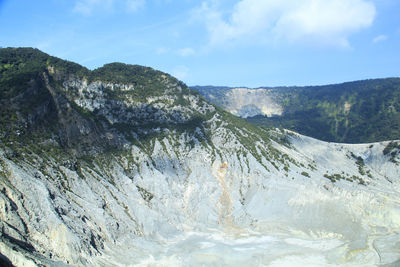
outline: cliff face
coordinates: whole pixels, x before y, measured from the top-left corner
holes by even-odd
[[[234,88],[233,88],[226,93],[223,98],[219,98],[210,91],[210,92],[204,95],[208,99],[217,104],[222,106],[227,111],[237,116],[244,118],[253,117],[259,115],[261,115],[269,117],[274,116],[278,116],[282,115],[283,108],[277,101],[274,94],[270,91],[265,89]]]
[[[399,196],[400,188],[399,146],[397,142],[354,145],[326,143],[290,132],[258,128],[215,107],[169,75],[148,68],[115,63],[91,72],[41,54],[45,59],[21,86],[10,87],[10,71],[21,78],[15,62],[5,70],[2,58],[2,111],[0,153],[0,257],[0,264],[7,261],[16,266],[48,265],[53,266],[130,266],[165,265],[176,266],[227,265],[231,266],[289,264],[294,262],[306,264],[390,264],[399,260],[398,246],[400,222]],[[11,58],[25,58],[27,51],[23,50]],[[33,63],[25,59],[25,67]]]
[[[376,142],[396,139],[400,139],[400,78],[388,78],[386,79],[375,79],[320,86],[260,88],[256,89],[242,88],[235,88],[204,86],[192,87],[199,91],[206,99],[232,113],[245,118],[249,121],[263,126],[289,129],[321,140],[333,142],[358,143]]]

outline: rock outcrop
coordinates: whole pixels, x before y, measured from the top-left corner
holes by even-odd
[[[208,265],[221,266],[309,264],[356,265],[399,264],[400,196],[400,160],[398,142],[354,145],[327,143],[286,131],[258,128],[219,109],[169,75],[147,68],[114,63],[92,72],[62,63],[43,54],[46,59],[35,74],[15,92],[9,92],[4,76],[1,84],[2,96],[2,121],[0,151],[0,263],[18,266],[196,266]],[[26,57],[27,50],[17,52],[20,57]],[[24,67],[33,63],[26,59]]]

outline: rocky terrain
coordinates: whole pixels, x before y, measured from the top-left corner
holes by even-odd
[[[387,78],[385,79],[375,79],[320,86],[290,87],[265,87],[253,89],[249,88],[237,88],[206,86],[196,86],[192,87],[211,102],[236,115],[245,118],[249,121],[263,126],[289,129],[324,141],[351,143],[365,143],[400,139],[400,78]]]
[[[115,63],[90,71],[76,64],[51,57],[36,49],[0,49],[1,128],[0,133],[0,264],[19,266],[318,266],[362,266],[368,265],[395,266],[400,264],[400,142],[392,141],[353,145],[324,142],[289,131],[257,127],[209,103],[196,92],[169,75],[149,68]]]
[[[253,117],[259,115],[261,115],[269,117],[282,115],[283,107],[278,102],[275,95],[269,90],[265,89],[233,88],[232,89],[213,87],[209,88],[205,87],[201,87],[193,87],[193,89],[197,90],[207,99],[213,103],[220,106],[229,112],[237,116],[244,118]]]

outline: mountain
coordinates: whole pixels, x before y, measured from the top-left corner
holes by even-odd
[[[236,115],[246,118],[250,122],[269,127],[280,127],[292,130],[325,141],[351,143],[361,143],[400,139],[400,78],[388,78],[351,82],[340,84],[321,86],[261,88],[253,89],[245,88],[207,87],[196,86],[192,88],[197,90],[208,100]]]
[[[0,48],[0,228],[0,265],[9,266],[272,266],[321,265],[343,266],[366,265],[397,266],[400,262],[399,244],[400,234],[400,141],[393,141],[354,145],[322,142],[290,131],[258,127],[209,103],[198,93],[168,74],[141,66],[112,63],[92,71],[74,63],[59,59],[32,48]]]

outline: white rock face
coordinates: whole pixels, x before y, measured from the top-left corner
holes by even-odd
[[[20,252],[18,258],[5,242],[0,245],[0,252],[18,263],[23,262],[47,262],[34,255],[39,253],[59,264],[64,263],[79,266],[290,266],[294,264],[308,266],[354,266],[398,263],[400,256],[399,243],[400,237],[399,166],[381,156],[386,143],[367,145],[346,145],[322,142],[302,136],[293,135],[291,148],[276,143],[272,146],[291,160],[284,164],[265,158],[259,161],[249,153],[234,153],[241,150],[236,137],[226,138],[227,129],[219,129],[213,137],[213,143],[220,154],[212,155],[209,149],[199,146],[190,149],[166,138],[153,144],[153,152],[149,155],[132,145],[129,155],[105,161],[100,160],[91,167],[82,167],[80,174],[51,161],[45,169],[39,169],[27,163],[14,163],[6,158],[3,150],[1,158],[2,172],[8,173],[8,180],[1,180],[2,193],[0,216],[3,227],[7,228],[7,234],[17,239],[22,239],[24,227],[17,222],[25,221],[28,242],[34,246],[35,253]],[[344,177],[359,176],[367,185],[342,179],[334,183],[323,177],[339,173]],[[361,175],[351,153],[364,156],[365,168],[373,178]],[[138,158],[137,166],[127,166],[126,157]],[[19,226],[19,232],[13,232],[7,225]],[[67,191],[59,183],[67,183]],[[126,175],[130,167],[132,175]],[[287,163],[288,171],[283,170]]]
[[[258,115],[262,115],[270,117],[276,115],[282,115],[283,109],[279,103],[275,101],[271,94],[270,90],[266,89],[233,88],[226,93],[223,105],[224,109],[235,115],[239,116],[244,118],[251,117]]]
[[[103,95],[110,90],[121,90],[129,92],[135,87],[97,83],[90,84],[71,80],[63,85],[77,94],[68,97],[82,109],[95,110],[104,115],[110,124],[124,122],[134,123],[138,118],[159,122],[166,118],[165,124],[180,122],[185,128],[148,129],[153,135],[138,135],[136,142],[126,142],[123,150],[79,158],[55,153],[54,140],[48,140],[45,151],[24,151],[17,157],[12,146],[2,145],[0,151],[0,253],[19,266],[43,265],[48,266],[330,266],[397,266],[400,262],[400,154],[384,156],[383,151],[389,142],[369,144],[349,145],[323,142],[293,133],[246,128],[240,122],[216,112],[213,106],[190,94],[181,99],[191,105],[173,104],[177,96],[152,96],[142,101],[116,100],[107,99]],[[192,129],[184,124],[200,114],[207,119]],[[279,107],[269,109],[264,102],[260,107],[267,108],[269,113],[279,112]],[[153,106],[157,103],[161,105],[155,115]]]

